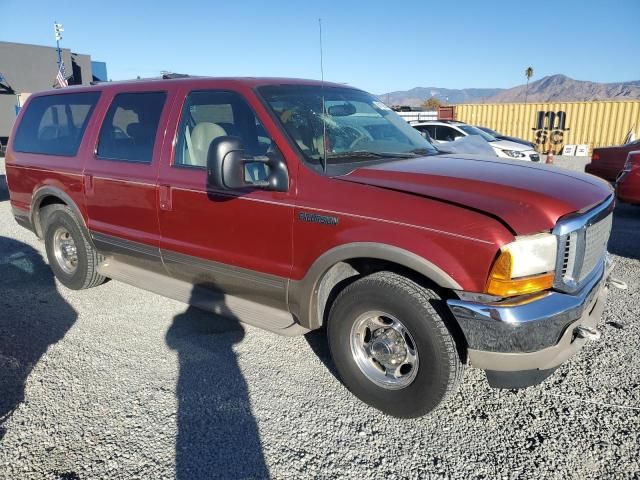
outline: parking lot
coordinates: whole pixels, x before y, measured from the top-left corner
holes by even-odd
[[[640,207],[617,206],[609,249],[617,264],[614,275],[628,283],[628,290],[612,290],[602,326],[603,336],[562,367],[542,385],[518,391],[490,390],[482,373],[468,368],[459,392],[431,416],[415,420],[400,420],[382,415],[356,399],[335,379],[322,333],[286,338],[221,319],[116,281],[86,291],[70,291],[59,285],[47,267],[43,244],[13,221],[4,176],[4,160],[0,160],[0,479],[190,478],[640,478]],[[557,159],[560,166],[582,171],[585,160]]]

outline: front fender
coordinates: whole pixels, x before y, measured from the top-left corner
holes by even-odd
[[[310,329],[319,328],[323,322],[324,305],[320,304],[320,286],[324,277],[334,266],[351,259],[362,258],[369,258],[387,261],[399,265],[416,272],[424,276],[443,288],[459,290],[463,287],[459,283],[438,266],[426,259],[416,254],[398,247],[386,244],[371,242],[356,242],[342,245],[332,248],[319,257],[308,270],[303,280],[290,280],[288,290],[288,302],[291,313],[295,315],[303,326]],[[350,274],[342,272],[343,277],[339,279],[347,278]]]

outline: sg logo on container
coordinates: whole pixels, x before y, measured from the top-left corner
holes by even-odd
[[[539,146],[539,152],[544,145],[549,145],[554,154],[558,153],[562,150],[564,142],[564,133],[570,130],[566,125],[566,112],[562,111],[555,112],[551,111],[538,111],[535,125],[532,129],[535,133],[535,143]]]

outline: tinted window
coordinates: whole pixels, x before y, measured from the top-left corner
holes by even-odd
[[[101,92],[85,92],[87,93],[64,94],[44,96],[32,99],[22,118],[14,139],[13,146],[14,150],[21,152],[68,156],[76,156],[87,124]]]
[[[99,158],[106,159],[150,163],[152,158],[156,135],[161,114],[166,98],[166,92],[147,92],[143,93],[126,93],[116,95],[107,113],[100,132],[97,154]]]
[[[460,132],[450,127],[438,125],[436,129],[436,139],[443,141],[454,141],[455,139],[464,135]]]
[[[238,137],[242,140],[245,151],[251,155],[262,155],[266,153],[271,145],[271,141],[251,108],[243,98],[237,93],[224,91],[196,91],[190,93],[185,100],[180,123],[174,165],[205,167],[209,147],[215,139],[224,136],[233,136]]]

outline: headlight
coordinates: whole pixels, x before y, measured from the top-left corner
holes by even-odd
[[[500,253],[494,264],[490,273],[486,288],[486,293],[502,297],[508,297],[536,292],[552,288],[555,273],[557,249],[557,237],[551,234],[543,233],[536,235],[517,237],[515,241],[505,245],[501,248]]]
[[[521,158],[525,157],[525,154],[519,151],[509,150],[502,150],[503,153],[512,158]]]

